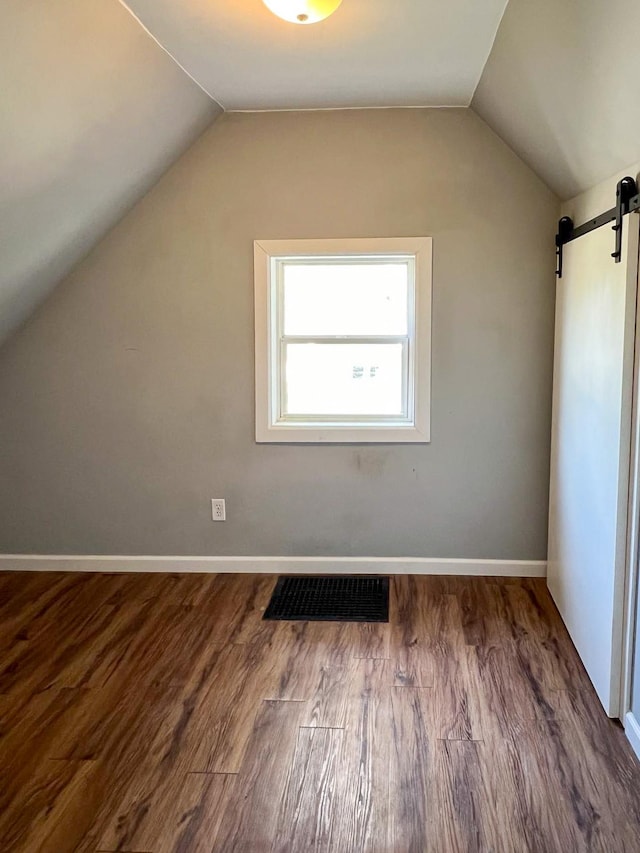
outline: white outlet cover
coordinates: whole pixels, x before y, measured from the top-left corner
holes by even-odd
[[[225,521],[226,519],[226,508],[224,499],[211,499],[212,519],[214,522]]]

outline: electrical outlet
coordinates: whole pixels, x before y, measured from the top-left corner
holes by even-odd
[[[215,522],[224,521],[226,520],[226,516],[225,499],[211,499],[212,513],[212,520]]]

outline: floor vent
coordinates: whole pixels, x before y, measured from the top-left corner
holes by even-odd
[[[281,576],[278,580],[273,594],[263,618],[269,620],[371,622],[389,622],[389,577],[349,576],[333,576]]]

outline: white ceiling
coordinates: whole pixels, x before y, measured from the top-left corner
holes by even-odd
[[[640,1],[630,0],[511,0],[504,16],[494,47],[472,104],[474,108],[503,139],[565,200],[640,160],[640,52],[637,45],[640,32]]]
[[[469,105],[489,53],[508,0],[344,0],[335,14],[321,23],[305,26],[286,23],[268,11],[261,0],[126,0],[127,5],[157,40],[194,79],[227,110],[414,105]]]
[[[115,0],[2,0],[0,7],[0,293],[0,340],[22,321],[43,298],[143,194],[219,112],[212,102],[172,61]]]
[[[228,109],[252,109],[424,105],[467,105],[476,89],[471,107],[563,198],[568,198],[640,160],[640,110],[637,106],[640,55],[636,43],[640,27],[640,0],[511,0],[504,14],[506,0],[344,0],[335,15],[320,24],[301,28],[278,20],[257,0],[126,0],[153,39],[117,0],[1,0],[0,13],[0,338],[17,325],[141,196],[218,113],[217,99]],[[207,97],[153,41],[154,37],[211,97]]]

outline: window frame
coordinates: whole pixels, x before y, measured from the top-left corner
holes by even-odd
[[[432,247],[432,237],[413,237],[407,238],[323,239],[303,240],[254,240],[255,370],[256,443],[428,443],[430,439]],[[409,322],[406,336],[311,335],[299,336],[283,336],[283,298],[281,294],[283,261],[312,259],[320,263],[330,260],[351,262],[374,257],[385,259],[408,259],[414,268],[413,288],[410,280],[409,303],[413,295],[413,311],[409,310]],[[279,410],[284,393],[284,362],[282,354],[293,338],[307,341],[351,343],[360,341],[407,340],[407,410],[403,423],[397,417],[356,416],[347,423],[327,417],[287,416],[284,421]]]

